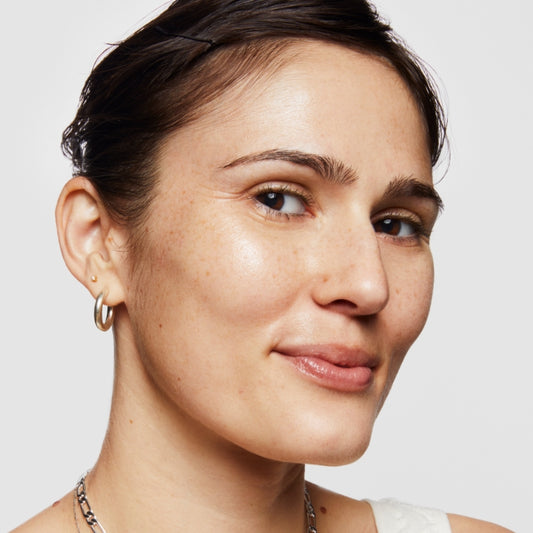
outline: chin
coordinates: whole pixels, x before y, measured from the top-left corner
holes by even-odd
[[[286,435],[287,439],[279,439],[275,446],[271,446],[266,449],[248,449],[254,453],[270,460],[288,463],[301,464],[310,464],[326,466],[341,466],[355,462],[367,451],[371,438],[371,431],[360,431],[356,435],[336,432],[328,435],[327,432],[314,431],[305,435],[303,431],[298,435]]]
[[[371,440],[375,419],[377,405],[349,406],[339,404],[333,405],[324,402],[321,406],[317,406],[303,417],[293,413],[291,428],[284,426],[287,431],[279,432],[280,427],[270,435],[277,434],[275,438],[276,445],[270,449],[273,454],[278,453],[285,462],[312,464],[328,466],[339,466],[349,464],[358,460],[367,450]]]
[[[359,441],[355,446],[353,442],[344,446],[338,444],[332,443],[329,447],[309,453],[306,462],[304,463],[325,466],[340,466],[349,464],[355,462],[363,456],[370,444],[370,437],[363,442]]]

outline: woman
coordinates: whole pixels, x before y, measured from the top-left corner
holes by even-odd
[[[366,451],[374,422],[408,348],[422,330],[429,309],[433,278],[429,237],[442,202],[432,185],[432,167],[438,160],[445,134],[439,101],[423,69],[364,1],[180,1],[116,48],[98,64],[85,85],[78,114],[64,136],[64,148],[73,160],[76,175],[63,189],[56,211],[59,238],[66,265],[95,298],[95,323],[103,331],[113,326],[116,349],[115,387],[108,433],[97,463],[70,494],[16,531],[276,531],[365,532],[414,531],[506,531],[488,523],[397,504],[353,501],[304,482],[304,463],[340,465],[356,460]]]

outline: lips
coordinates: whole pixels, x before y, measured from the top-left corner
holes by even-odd
[[[343,392],[363,392],[373,384],[374,370],[378,365],[378,361],[376,357],[361,349],[332,344],[327,345],[313,345],[281,346],[276,348],[276,352],[280,355],[299,372],[312,381],[324,387]]]

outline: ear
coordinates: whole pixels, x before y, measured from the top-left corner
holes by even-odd
[[[127,255],[124,251],[126,242],[125,230],[121,228],[112,220],[100,199],[96,190],[88,179],[82,176],[77,176],[69,181],[64,187],[59,197],[56,209],[56,223],[59,242],[64,261],[71,272],[91,293],[95,299],[102,291],[104,295],[104,303],[109,306],[114,306],[124,302],[124,282],[119,274],[126,271],[123,264]]]

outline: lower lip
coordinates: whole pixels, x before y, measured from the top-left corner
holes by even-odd
[[[361,392],[369,388],[373,381],[373,372],[371,368],[366,366],[344,367],[338,366],[320,358],[308,356],[284,356],[293,366],[297,370],[322,386],[335,390],[343,392]]]

